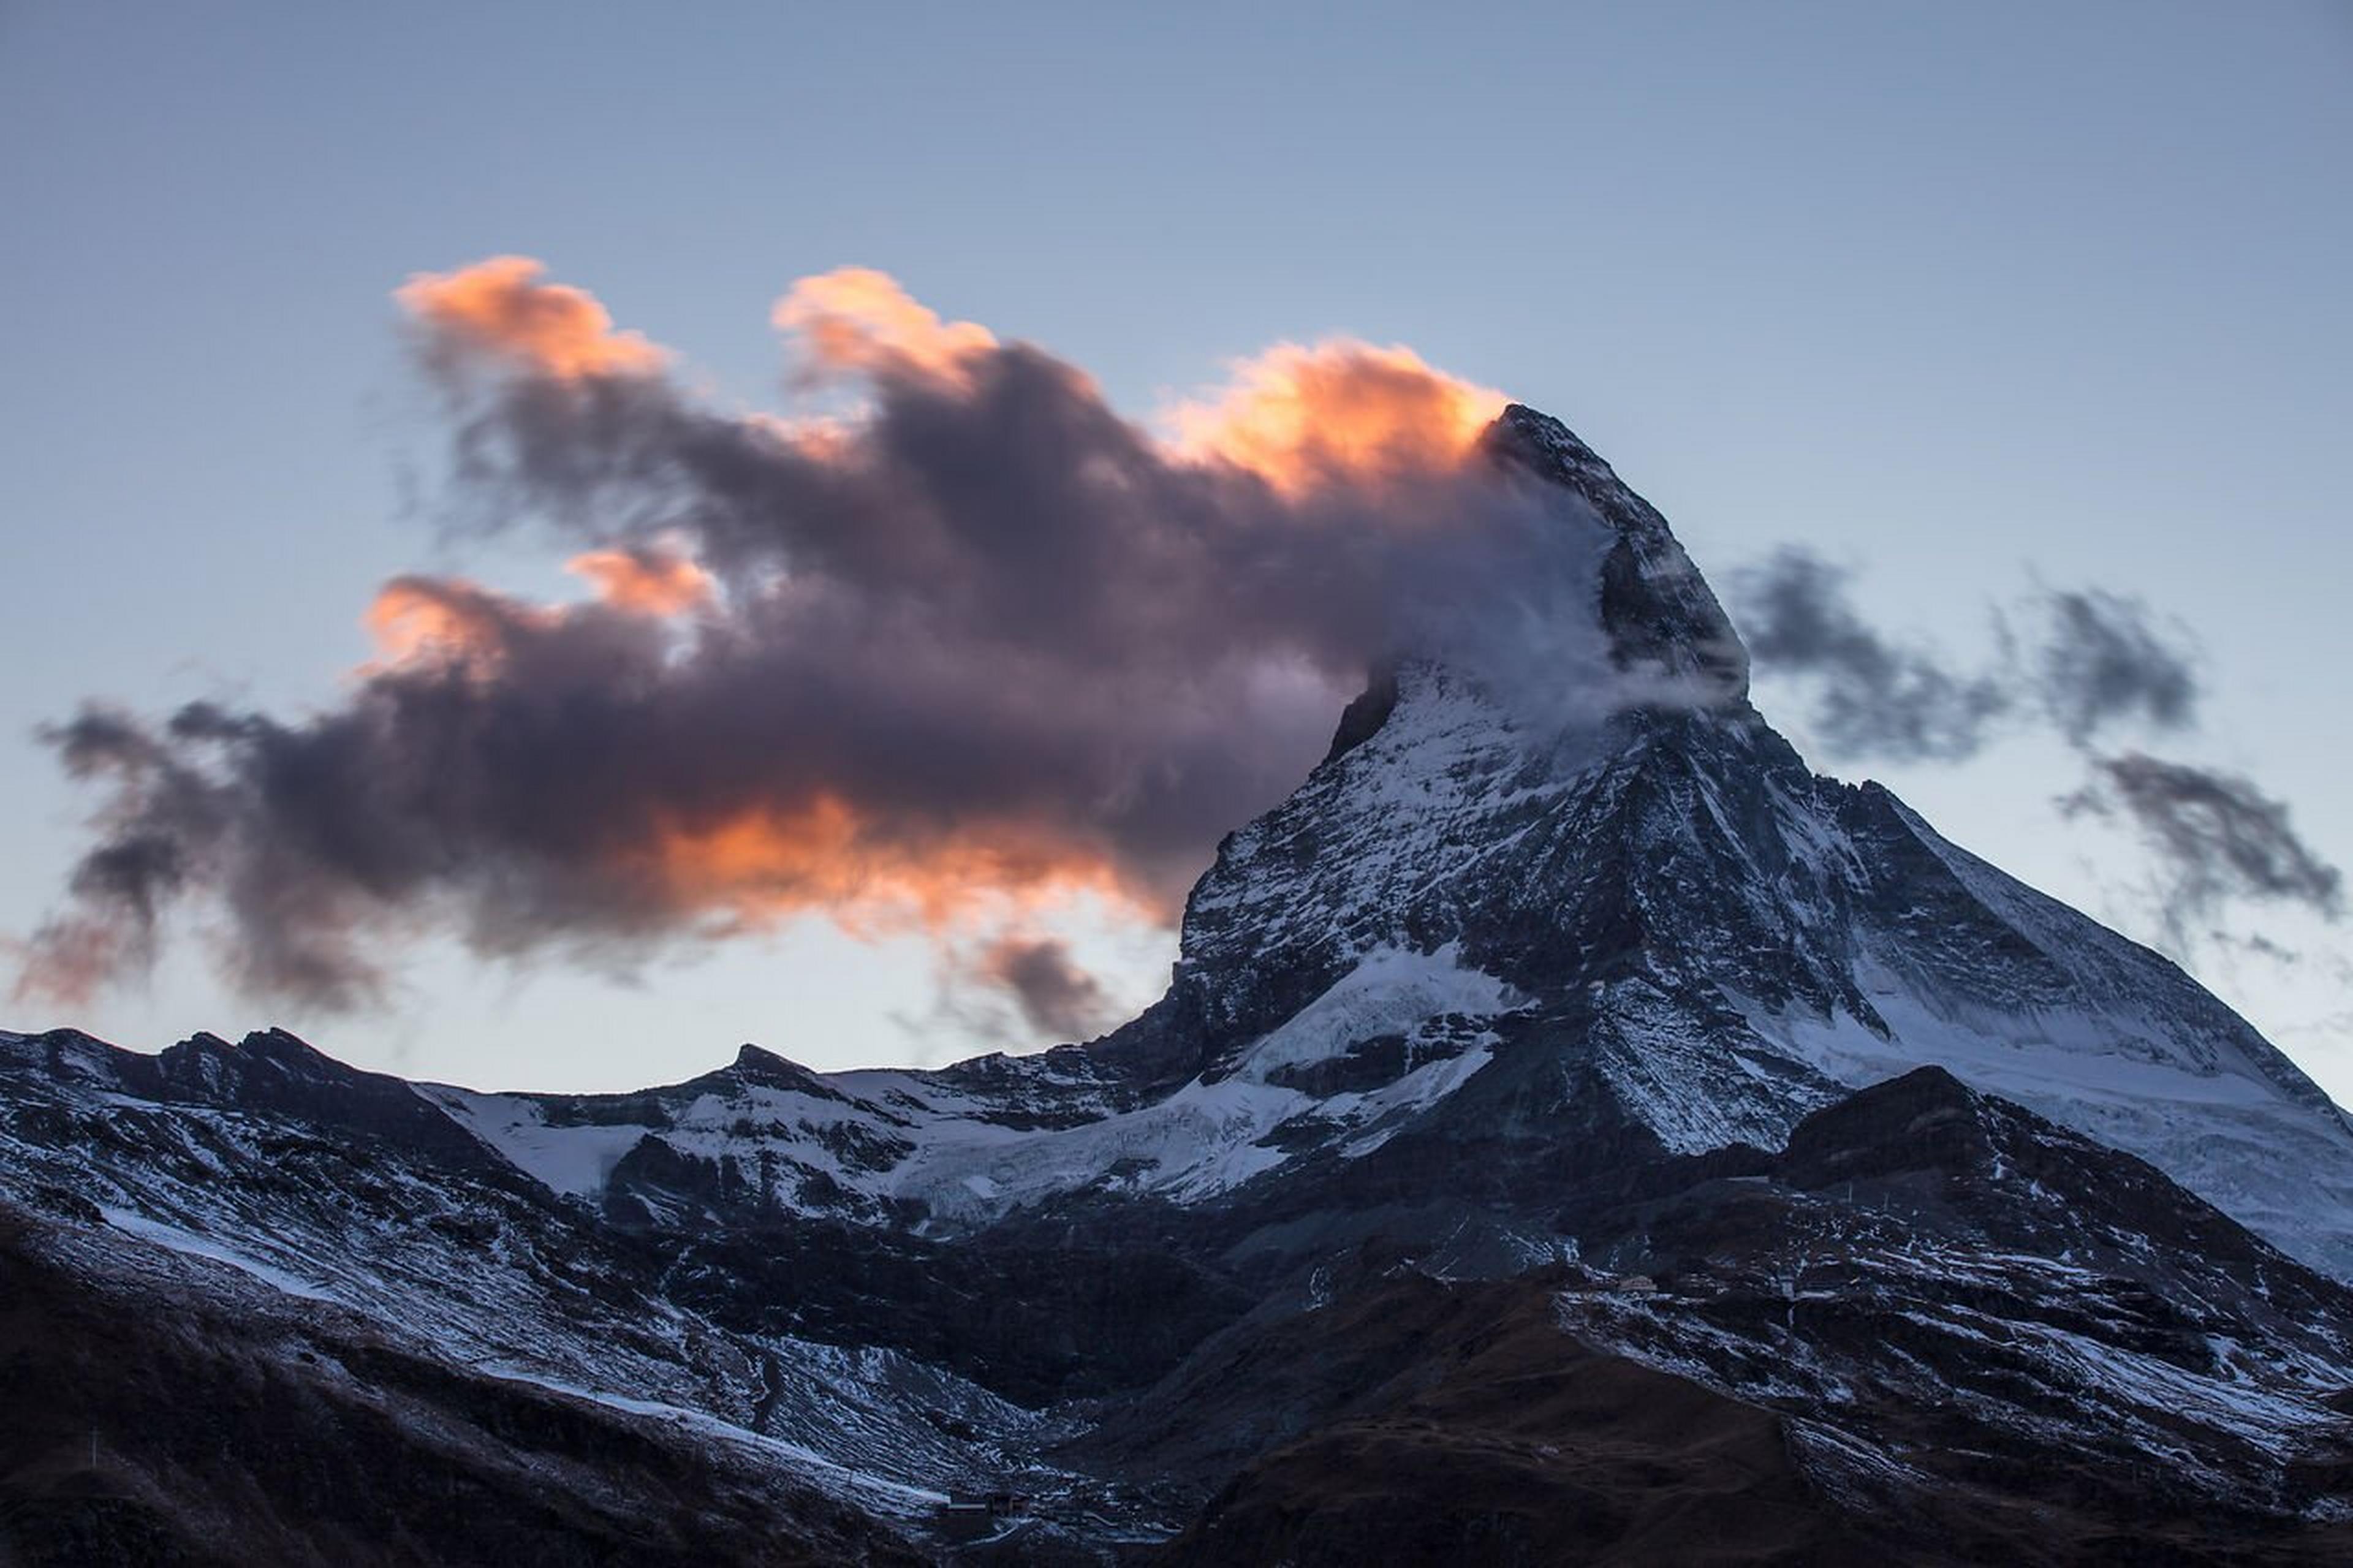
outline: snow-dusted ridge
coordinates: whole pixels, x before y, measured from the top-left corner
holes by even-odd
[[[420,1084],[417,1090],[520,1172],[565,1197],[597,1199],[629,1152],[649,1137],[693,1159],[725,1164],[770,1203],[811,1213],[900,1213],[912,1201],[936,1222],[970,1226],[1076,1192],[1102,1189],[1195,1201],[1220,1194],[1298,1157],[1268,1140],[1286,1121],[1313,1117],[1344,1157],[1366,1152],[1458,1088],[1487,1062],[1497,1038],[1483,1025],[1527,1005],[1505,983],[1461,965],[1451,945],[1429,953],[1385,945],[1370,950],[1300,1014],[1243,1048],[1229,1071],[1203,1073],[1153,1102],[1053,1128],[1009,1123],[1004,1097],[976,1093],[932,1075],[867,1069],[782,1085],[755,1073],[723,1072],[675,1089],[586,1103]],[[1301,1085],[1367,1042],[1389,1037],[1414,1064],[1384,1081],[1321,1094]]]

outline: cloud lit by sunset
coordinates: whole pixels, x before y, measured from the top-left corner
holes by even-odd
[[[1257,473],[1288,493],[1300,493],[1337,479],[1445,471],[1461,462],[1508,401],[1504,395],[1435,370],[1409,349],[1340,340],[1307,347],[1285,343],[1237,365],[1231,384],[1204,400],[1178,407],[1171,417],[1180,452],[1196,458],[1223,460]]]
[[[591,294],[576,288],[541,281],[545,267],[534,258],[509,255],[491,258],[448,273],[418,273],[395,292],[397,302],[426,329],[468,349],[499,355],[530,370],[560,379],[652,373],[668,362],[667,353],[635,331],[616,331],[609,313]]]
[[[997,921],[1089,893],[1135,917],[1167,921],[1174,914],[1149,888],[1123,885],[1116,862],[1041,827],[976,822],[936,838],[915,840],[837,795],[821,792],[797,806],[773,805],[748,809],[704,825],[659,816],[614,848],[616,871],[646,879],[662,904],[684,919],[714,919],[721,929],[754,929],[805,911],[827,912],[847,930],[881,934],[910,926],[940,933],[974,921]]]
[[[815,370],[839,374],[912,374],[954,383],[963,379],[968,357],[997,346],[997,338],[987,329],[971,321],[944,321],[937,312],[917,301],[890,274],[867,267],[845,267],[798,280],[776,304],[771,318],[774,327],[797,337]]]
[[[565,563],[566,570],[589,581],[602,602],[626,613],[658,617],[676,616],[709,603],[714,585],[710,574],[690,558],[655,542],[628,548],[598,550],[577,554]]]
[[[361,669],[364,676],[406,666],[464,668],[483,676],[493,670],[505,647],[507,625],[519,616],[548,617],[553,612],[518,605],[462,579],[408,574],[385,584],[364,616],[364,624],[378,650],[377,659]]]

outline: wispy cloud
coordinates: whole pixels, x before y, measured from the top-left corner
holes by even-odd
[[[1970,758],[2009,729],[2044,725],[2083,755],[2087,781],[2061,802],[2067,815],[2116,818],[2133,825],[2162,869],[2158,916],[2177,947],[2193,946],[2201,922],[2231,898],[2291,903],[2334,921],[2341,912],[2340,874],[2294,830],[2287,807],[2244,776],[2130,750],[2105,755],[2095,745],[2104,732],[2121,726],[2177,734],[2196,726],[2203,687],[2187,636],[2165,628],[2139,601],[2098,589],[2039,592],[1994,619],[2003,648],[1996,659],[1971,666],[1878,629],[1854,605],[1847,571],[1793,548],[1733,579],[1745,635],[1759,668],[1799,680],[1813,702],[1810,721],[1820,742],[1835,755],[1954,763]]]

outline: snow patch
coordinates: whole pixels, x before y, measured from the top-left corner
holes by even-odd
[[[1236,1074],[1264,1083],[1281,1068],[1338,1058],[1356,1044],[1387,1035],[1402,1034],[1443,1015],[1492,1016],[1510,1011],[1523,1001],[1507,983],[1461,964],[1459,942],[1425,953],[1387,944],[1366,952],[1348,973],[1279,1027],[1242,1052]]]
[[[1372,1130],[1342,1146],[1345,1155],[1362,1156],[1387,1140],[1400,1114],[1423,1110],[1453,1092],[1491,1058],[1496,1037],[1485,1032],[1458,1055],[1423,1065],[1377,1089],[1321,1098],[1270,1080],[1282,1069],[1336,1059],[1365,1040],[1409,1033],[1443,1016],[1491,1017],[1521,1005],[1520,997],[1501,980],[1463,965],[1451,944],[1429,953],[1388,946],[1366,952],[1347,973],[1290,1020],[1244,1050],[1227,1077],[1196,1079],[1154,1105],[1068,1129],[1016,1135],[974,1123],[943,1123],[924,1130],[893,1188],[898,1194],[922,1198],[942,1215],[969,1218],[1103,1184],[1193,1203],[1229,1190],[1288,1163],[1294,1155],[1266,1141],[1284,1121],[1311,1114],[1343,1130]]]
[[[492,1151],[557,1194],[590,1198],[602,1191],[614,1168],[649,1131],[642,1125],[550,1125],[543,1106],[525,1097],[481,1093],[447,1086],[419,1085],[418,1090]]]
[[[286,1295],[311,1300],[333,1301],[338,1298],[318,1285],[202,1237],[121,1207],[100,1206],[100,1214],[110,1226],[130,1236],[175,1252],[227,1265]]]

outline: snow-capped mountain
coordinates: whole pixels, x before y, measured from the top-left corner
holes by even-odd
[[[1666,1151],[1694,1154],[1737,1142],[1778,1148],[1799,1119],[1850,1090],[1929,1064],[2146,1159],[2297,1258],[2353,1276],[2353,1124],[2286,1058],[2175,966],[1950,845],[1886,790],[1815,776],[1749,705],[1738,637],[1662,521],[1557,422],[1515,408],[1496,431],[1497,452],[1556,485],[1564,510],[1599,516],[1619,537],[1599,587],[1605,623],[1626,662],[1698,678],[1683,707],[1647,707],[1583,726],[1537,728],[1464,677],[1426,661],[1398,668],[1350,711],[1329,757],[1284,805],[1230,837],[1188,900],[1176,984],[1151,1014],[1090,1047],[932,1072],[812,1074],[748,1047],[733,1069],[670,1089],[609,1099],[423,1091],[500,1155],[561,1194],[597,1199],[645,1192],[648,1163],[707,1165],[712,1186],[798,1209],[944,1229],[1084,1194],[1149,1194],[1180,1203],[1216,1197],[1262,1175],[1355,1160],[1430,1118],[1484,1068],[1585,1074]]]
[[[237,1352],[352,1399],[380,1394],[363,1341],[476,1385],[570,1402],[641,1442],[771,1469],[807,1509],[874,1525],[845,1555],[904,1550],[949,1491],[1010,1488],[1036,1500],[992,1528],[1027,1559],[1166,1540],[1179,1559],[1343,1561],[1397,1521],[1338,1502],[1426,1464],[1496,1481],[1430,1500],[1413,1530],[1458,1515],[1538,1556],[1577,1488],[1610,1487],[1628,1519],[1661,1503],[1639,1479],[1682,1462],[1629,1413],[1672,1384],[1692,1421],[1778,1449],[1723,1485],[1796,1531],[1773,1551],[2052,1555],[2111,1531],[2232,1531],[2290,1553],[2344,1546],[2353,1323],[2353,1124],[2284,1057],[2176,967],[1949,844],[1886,790],[1816,776],[1751,706],[1738,636],[1662,520],[1559,423],[1515,407],[1490,433],[1493,460],[1603,548],[1592,598],[1629,700],[1570,711],[1435,658],[1400,660],[1343,715],[1329,754],[1287,802],[1229,837],[1189,899],[1169,993],[1102,1040],[928,1071],[810,1072],[758,1047],[690,1082],[619,1096],[489,1094],[353,1071],[276,1032],[135,1056],[71,1033],[0,1037],[0,1187],[21,1230],[12,1268],[88,1281],[99,1299],[269,1302],[280,1338]],[[1564,1390],[1504,1419],[1488,1379],[1534,1376],[1546,1355],[1633,1400],[1625,1411]],[[1514,1348],[1502,1362],[1454,1340],[1397,1342],[1404,1319]],[[147,1497],[176,1497],[161,1448],[132,1466]],[[403,1406],[409,1434],[451,1421],[455,1394]],[[678,1500],[648,1482],[622,1509],[666,1521]],[[450,1462],[480,1473],[503,1451],[477,1433]]]

